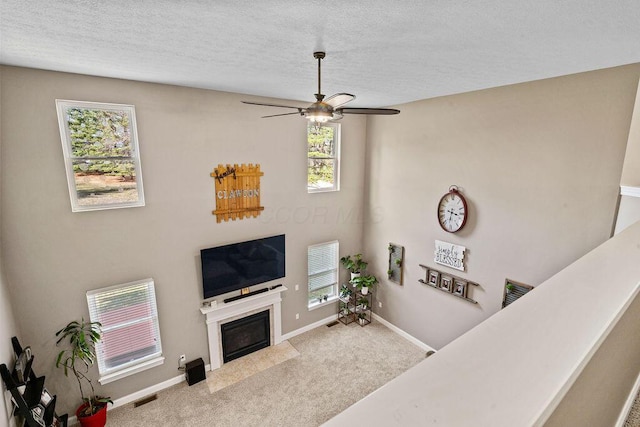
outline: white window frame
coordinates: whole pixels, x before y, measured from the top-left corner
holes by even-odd
[[[141,166],[139,153],[135,107],[131,105],[66,100],[56,99],[56,105],[68,185],[71,203],[73,212],[78,212],[131,207],[139,207],[145,205]],[[108,157],[104,156],[74,156],[71,131],[69,125],[69,118],[67,112],[71,109],[76,109],[121,112],[129,118],[128,132],[130,145],[129,156]],[[93,162],[115,162],[119,160],[125,160],[132,163],[135,175],[135,189],[137,193],[137,201],[125,201],[102,199],[97,203],[82,203],[74,170],[74,162],[80,162],[82,167],[85,163],[89,165]],[[122,185],[117,189],[122,192],[127,190],[128,185]]]
[[[333,157],[319,158],[309,157],[309,150],[307,150],[308,154],[307,165],[307,189],[308,193],[318,193],[340,191],[340,153],[341,131],[341,125],[337,123],[325,123],[321,125],[309,123],[307,127],[307,149],[308,147],[308,143],[309,133],[313,127],[317,126],[326,127],[331,127],[334,129],[333,142]],[[334,179],[333,186],[329,187],[313,187],[309,181],[309,160],[313,159],[331,159],[334,163],[333,171]]]
[[[107,287],[89,291],[86,293],[91,322],[100,322],[103,336],[106,332],[115,330],[138,323],[151,320],[154,329],[155,351],[151,353],[113,367],[106,367],[104,356],[106,350],[104,341],[99,341],[96,346],[96,354],[100,376],[99,380],[100,384],[107,384],[114,381],[162,364],[164,360],[161,342],[155,293],[155,285],[153,279],[148,278],[141,280]],[[113,293],[141,287],[145,288],[145,297],[139,301],[146,303],[150,309],[150,313],[143,317],[128,319],[123,322],[115,322],[111,324],[105,322],[98,307],[99,299]]]
[[[338,240],[326,242],[308,246],[308,284],[307,288],[308,294],[308,309],[311,310],[322,307],[333,302],[337,301],[338,297],[339,267],[339,244]],[[312,301],[310,294],[315,290],[311,290],[311,277],[318,276],[332,271],[336,272],[335,273],[336,282],[330,285],[333,287],[333,295],[328,297],[326,301],[319,302],[315,297]],[[314,248],[325,247],[331,245],[335,245],[335,259],[332,266],[328,266],[325,270],[316,271],[312,273],[309,270],[309,260],[310,250]],[[327,286],[322,289],[329,287]]]

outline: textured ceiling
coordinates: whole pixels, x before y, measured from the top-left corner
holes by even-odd
[[[348,106],[377,107],[632,63],[640,62],[640,0],[467,0],[353,1],[287,0],[235,1],[205,0],[1,0],[0,5],[0,63],[12,65],[203,88],[311,102],[317,88],[314,50],[325,50],[328,56],[323,62],[323,94],[339,92],[350,92],[358,98]]]

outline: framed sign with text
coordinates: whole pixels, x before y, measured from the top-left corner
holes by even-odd
[[[219,164],[211,174],[215,181],[215,189],[216,209],[212,212],[216,217],[217,222],[240,219],[259,216],[264,207],[260,205],[260,177],[265,174],[260,170],[260,165],[244,164],[225,165]]]
[[[434,262],[462,271],[465,271],[464,256],[466,247],[436,240],[435,243]]]

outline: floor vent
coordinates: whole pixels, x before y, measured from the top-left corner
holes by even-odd
[[[328,322],[327,327],[331,327],[336,325],[340,322],[336,321],[333,321],[329,323]]]
[[[135,402],[134,403],[134,408],[136,408],[151,402],[157,399],[157,394],[153,394],[153,395],[148,396]]]
[[[429,351],[427,352],[425,357],[427,358],[436,353],[434,352],[436,351]]]

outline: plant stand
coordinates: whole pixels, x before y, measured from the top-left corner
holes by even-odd
[[[59,415],[55,414],[56,396],[51,396],[44,386],[45,376],[37,377],[31,368],[34,356],[27,356],[16,337],[12,337],[13,349],[17,357],[16,367],[10,372],[5,364],[0,364],[0,373],[7,389],[11,394],[15,406],[14,414],[22,418],[26,427],[67,427],[67,414]],[[27,362],[22,365],[22,361]]]
[[[338,320],[346,325],[356,321],[361,326],[365,326],[371,322],[372,318],[371,308],[372,306],[372,292],[371,288],[365,296],[359,291],[353,292],[347,300],[340,299],[338,305]]]

